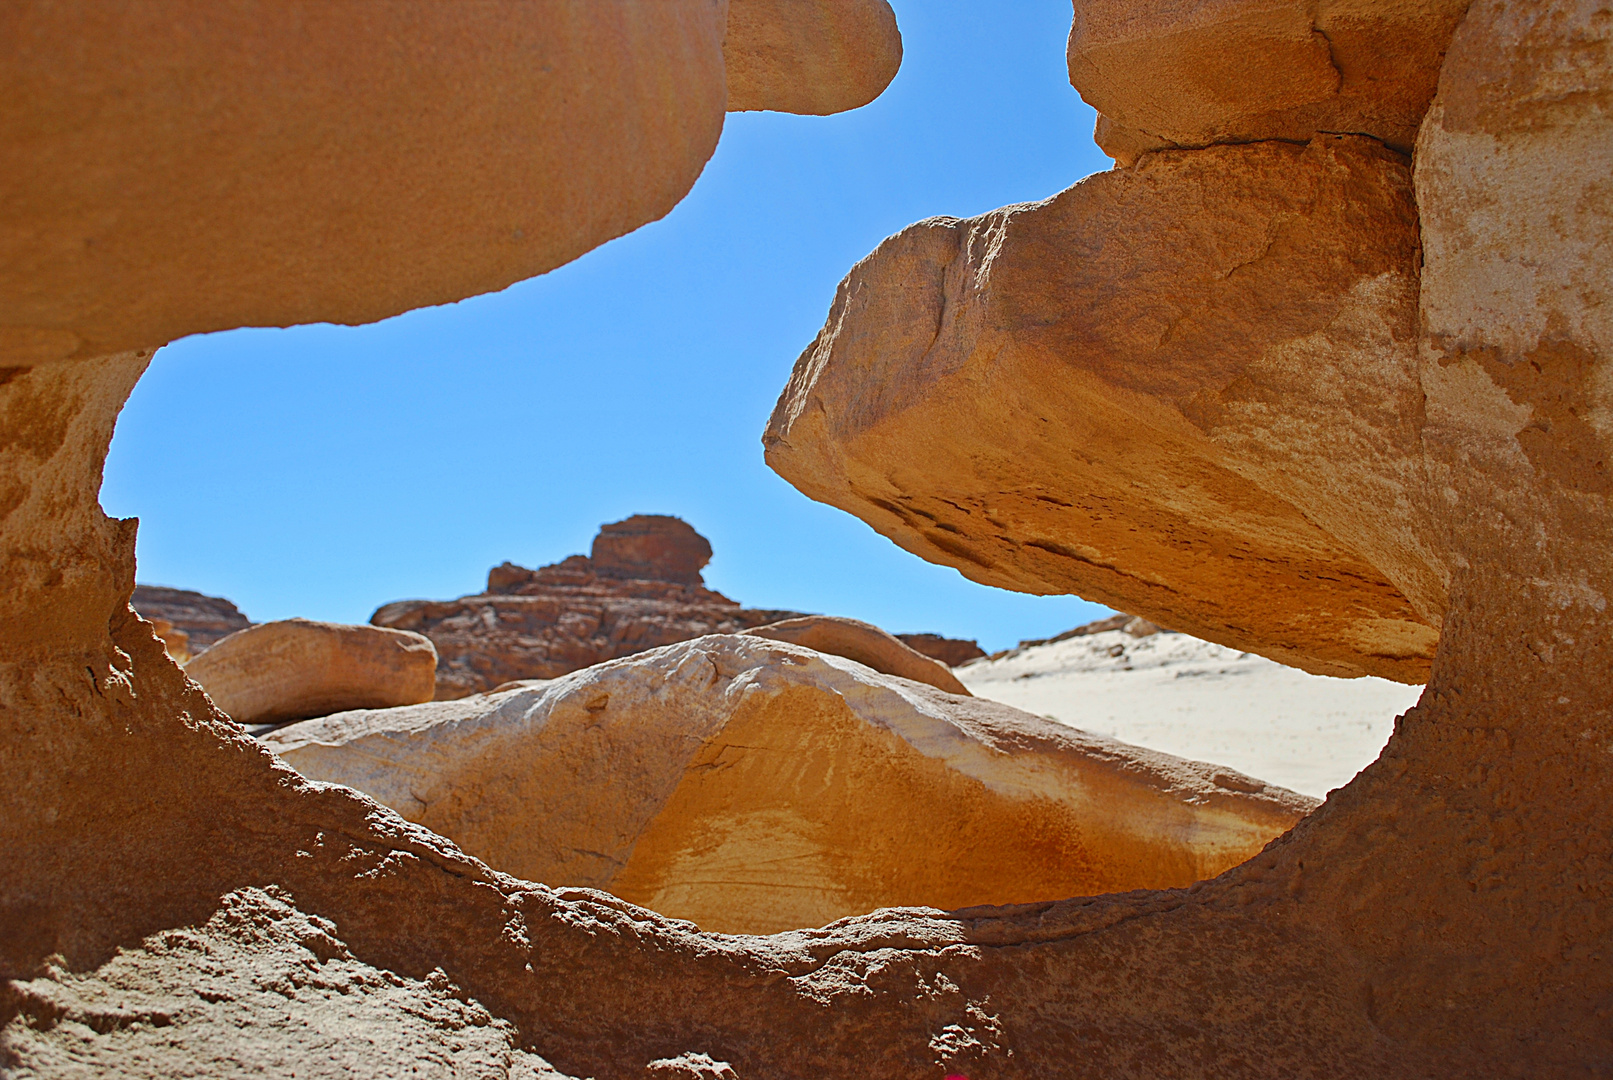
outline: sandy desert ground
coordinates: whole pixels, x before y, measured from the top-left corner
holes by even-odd
[[[970,692],[1086,730],[1188,758],[1226,765],[1275,784],[1319,797],[1344,784],[1375,758],[1393,730],[1395,718],[1415,703],[1422,689],[1375,678],[1341,679],[1310,675],[1257,656],[1176,633],[1161,633],[1139,639],[1118,630],[1018,649],[996,660],[980,659],[955,670]]]

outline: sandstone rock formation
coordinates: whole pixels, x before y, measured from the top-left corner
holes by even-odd
[[[974,640],[953,639],[930,633],[905,633],[894,635],[913,650],[949,666],[954,667],[987,655]]]
[[[802,616],[743,631],[747,635],[782,641],[853,660],[880,672],[931,685],[948,693],[969,696],[969,692],[946,666],[917,652],[892,635],[871,624],[849,618],[826,616]]]
[[[700,571],[710,560],[713,552],[708,541],[680,518],[662,515],[635,515],[622,521],[603,525],[593,541],[590,557],[591,568],[599,577],[632,580],[658,580],[698,586],[704,584]]]
[[[420,219],[413,191],[512,179],[541,203],[545,175],[467,168],[497,117],[529,115],[530,104],[421,59],[527,51],[525,32],[587,30],[594,18],[668,18],[707,8],[691,3],[556,6],[569,17],[482,31],[498,4],[366,51],[352,38],[408,6],[371,11],[339,35],[314,15],[286,61],[324,55],[392,62],[413,80],[394,111],[372,82],[285,79],[308,103],[297,125],[258,125],[237,98],[172,93],[167,102],[220,105],[235,122],[172,126],[213,169],[170,170],[173,152],[141,96],[106,92],[109,81],[161,69],[164,87],[207,89],[208,59],[237,78],[277,77],[287,66],[237,64],[237,38],[197,32],[193,53],[105,23],[118,18],[184,35],[188,20],[150,16],[151,7],[50,4],[6,8],[4,122],[6,361],[0,368],[0,819],[0,1046],[8,1071],[63,1071],[60,1061],[164,1077],[243,1037],[283,1049],[272,1069],[318,1076],[336,1052],[358,1074],[395,1074],[400,1054],[461,1054],[483,1075],[559,1072],[603,1080],[690,1071],[768,1077],[1158,1077],[1592,1077],[1612,1059],[1613,701],[1604,388],[1610,353],[1606,184],[1613,49],[1601,0],[1475,0],[1452,40],[1416,153],[1422,262],[1415,318],[1402,319],[1395,270],[1349,287],[1364,300],[1270,363],[1206,383],[1205,418],[1229,463],[1229,490],[1282,491],[1318,534],[1312,634],[1296,622],[1299,654],[1348,625],[1387,579],[1440,635],[1427,690],[1371,767],[1253,860],[1197,887],[948,912],[900,909],[764,939],[707,934],[593,890],[547,888],[501,874],[352,790],[305,781],[225,720],[132,614],[134,523],[108,520],[95,501],[115,414],[149,359],[149,349],[93,355],[111,339],[200,331],[244,317],[226,301],[266,285],[294,292],[311,319],[407,304],[392,275],[410,277],[422,296],[461,296],[490,243],[453,216]],[[213,152],[309,135],[321,147],[348,98],[384,119],[356,133],[404,149],[401,179],[308,161],[310,181]],[[480,249],[413,259],[334,219],[329,201],[364,183],[392,185],[351,209]],[[1150,384],[1170,371],[1143,357],[1134,407],[1155,419],[1136,429],[1135,451],[1162,474],[1176,466],[1151,440],[1188,433]],[[259,227],[233,192],[265,192],[266,176],[290,197],[262,228],[287,234],[286,259],[266,269],[237,231]],[[304,1025],[315,992],[335,1010],[385,1017],[391,1031],[333,1046]],[[1343,139],[1339,151],[1240,149],[1251,161],[1320,156],[1337,180],[1374,155]],[[1189,529],[1177,538],[1214,572],[1238,561],[1258,575],[1263,548],[1213,546]],[[1048,522],[1039,539],[1080,552],[1095,508]],[[590,54],[608,110],[618,72],[655,73],[608,49]],[[959,419],[1008,387],[985,370],[971,393],[955,387]],[[1254,494],[1221,504],[1207,526],[1271,508]],[[1206,304],[1180,313],[1184,334],[1235,309]],[[1149,310],[1119,277],[1106,283],[1114,309]],[[228,979],[249,946],[265,982]],[[1047,392],[1090,376],[1050,367]],[[1338,580],[1364,564],[1379,569],[1353,592]],[[1343,367],[1328,332],[1360,345]],[[1215,246],[1218,235],[1186,232],[1177,247]],[[542,218],[564,224],[570,188]],[[17,155],[49,161],[18,179]],[[1114,576],[1151,565],[1127,554]],[[1272,250],[1305,238],[1274,229]],[[1139,535],[1176,526],[1143,516]],[[1183,607],[1216,606],[1195,588]]]
[[[730,0],[722,51],[727,79],[727,107],[731,112],[766,109],[805,114],[826,114],[857,108],[874,100],[893,79],[901,63],[902,45],[894,14],[883,0]]]
[[[382,606],[370,618],[374,625],[416,632],[431,638],[438,652],[435,698],[447,700],[494,689],[510,681],[553,678],[602,662],[713,633],[732,633],[798,616],[797,612],[749,609],[704,586],[699,572],[712,555],[709,543],[685,522],[669,516],[639,515],[601,527],[590,556],[574,556],[535,571],[506,562],[490,571],[487,592],[450,601],[399,601]]]
[[[299,618],[260,624],[231,635],[185,665],[185,673],[201,685],[215,704],[240,724],[273,724],[359,708],[383,708],[431,701],[435,686],[436,651],[429,639],[414,633],[371,626],[355,626],[313,621]]]
[[[178,663],[183,664],[193,656],[189,643],[189,635],[184,631],[178,629],[166,619],[155,618],[149,620],[152,624],[155,635],[161,640],[168,655]]]
[[[1306,141],[1319,131],[1368,134],[1397,150],[1409,153],[1434,91],[1444,50],[1470,0],[1230,0],[1194,6],[1137,4],[1126,0],[1077,0],[1067,49],[1071,83],[1100,114],[1096,135],[1099,146],[1125,166],[1150,149],[1270,140]]]
[[[863,104],[894,75],[900,44],[884,0],[776,4],[758,0],[497,0],[467,8],[408,0],[362,11],[312,0],[28,3],[8,5],[0,89],[0,244],[0,366],[101,356],[207,330],[321,321],[360,323],[497,289],[548,270],[668,212],[687,192],[715,148],[729,102],[723,41],[733,14],[738,107],[827,111]]]
[[[250,621],[231,601],[189,590],[147,585],[135,585],[131,603],[136,612],[153,623],[161,619],[186,636],[189,651],[197,655],[225,637],[251,625]]]
[[[806,648],[740,635],[701,638],[575,673],[541,687],[407,708],[343,713],[278,729],[264,742],[306,777],[355,787],[509,874],[554,885],[591,887],[724,933],[773,933],[901,904],[947,908],[1190,884],[1244,861],[1314,807],[1314,801],[1216,766],[1190,762],[1085,734],[998,704],[950,695]]]
[[[801,357],[764,436],[769,464],[808,495],[855,513],[903,547],[983,583],[1037,593],[1072,592],[1206,639],[1321,673],[1425,682],[1444,602],[1443,581],[1415,530],[1417,377],[1415,340],[1418,243],[1410,174],[1404,160],[1370,139],[1322,136],[1305,146],[1271,143],[1156,153],[1134,168],[1094,175],[1053,199],[965,220],[929,219],[888,240],[843,282],[822,335]]]

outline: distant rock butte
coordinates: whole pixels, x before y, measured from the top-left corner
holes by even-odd
[[[222,638],[253,625],[250,621],[231,601],[189,590],[149,585],[136,585],[131,603],[140,616],[151,622],[166,621],[172,629],[183,633],[187,639],[189,653],[193,655],[206,650]],[[158,631],[173,652],[175,645],[169,634]]]
[[[511,681],[554,678],[592,665],[709,634],[732,633],[801,616],[795,611],[748,609],[703,585],[700,570],[712,556],[709,542],[679,518],[656,515],[638,515],[602,527],[589,556],[576,555],[535,570],[507,562],[489,571],[487,592],[448,601],[408,600],[384,605],[370,618],[373,625],[418,632],[430,638],[438,650],[436,698],[443,701],[490,690]]]

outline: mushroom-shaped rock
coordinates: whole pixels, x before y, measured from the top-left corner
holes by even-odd
[[[993,702],[957,697],[812,650],[747,636],[715,635],[581,671],[538,687],[410,708],[344,713],[282,728],[265,737],[267,745],[306,776],[358,788],[501,870],[547,884],[596,887],[713,931],[761,933],[813,926],[887,905],[961,906],[1190,884],[1249,858],[1313,807],[1313,800],[1215,766],[1186,761],[1083,733]]]
[[[1034,593],[1075,593],[1193,635],[1324,674],[1425,682],[1444,602],[1444,581],[1418,532],[1416,303],[1418,239],[1407,164],[1372,140],[1327,136],[1301,147],[1277,142],[1158,153],[1134,168],[1096,174],[1052,199],[966,219],[929,219],[889,239],[842,282],[825,328],[799,359],[764,434],[768,464],[807,495],[854,513],[903,547],[982,583]]]
[[[902,59],[902,43],[896,20],[886,0],[730,0],[723,49],[727,78],[727,108],[731,111],[773,110],[802,114],[828,114],[856,108],[873,101],[895,77]]]
[[[357,324],[490,291],[549,270],[667,213],[689,190],[716,146],[732,91],[739,107],[830,112],[863,104],[887,84],[901,58],[893,20],[883,0],[770,3],[753,0],[492,0],[467,6],[419,0],[353,5],[311,0],[156,0],[122,3],[26,1],[5,6],[0,92],[0,366],[103,355],[218,329],[330,321]],[[734,82],[725,75],[724,39],[732,10]]]
[[[1096,137],[1102,149],[1126,165],[1149,149],[1277,139],[1302,142],[1326,131],[1369,135],[1408,153],[1436,87],[1444,51],[1470,0],[1224,0],[1193,5],[1138,3],[1133,0],[1076,0],[1067,53],[1071,83],[1100,114]]]
[[[300,619],[263,623],[230,635],[188,662],[185,673],[201,685],[220,708],[241,724],[267,724],[318,716],[358,708],[385,708],[431,701],[435,687],[436,651],[431,641],[419,633],[365,625],[346,625]]]
[[[782,641],[853,660],[880,672],[928,684],[949,693],[969,696],[970,692],[945,665],[918,652],[899,639],[874,625],[851,618],[813,615],[784,620],[744,631],[746,635]]]

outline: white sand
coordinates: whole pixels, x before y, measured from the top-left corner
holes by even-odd
[[[954,671],[971,692],[1085,730],[1188,758],[1220,764],[1299,792],[1319,796],[1344,784],[1375,759],[1391,733],[1396,716],[1415,704],[1422,688],[1371,678],[1347,680],[1313,676],[1259,657],[1172,632],[1138,638],[1117,630],[1017,650],[999,660],[977,660]]]

